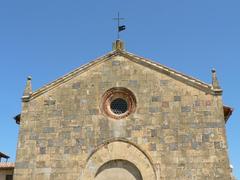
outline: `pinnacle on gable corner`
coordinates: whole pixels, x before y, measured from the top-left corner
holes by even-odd
[[[113,41],[112,50],[115,51],[113,50],[118,51],[116,50],[120,51],[124,51],[124,42],[119,39],[117,39],[114,43]]]
[[[27,80],[24,92],[22,98],[23,102],[25,102],[29,101],[30,97],[32,93],[32,83],[31,82],[32,78],[33,77],[29,76],[28,75]]]
[[[213,89],[217,89],[217,90],[221,89],[221,88],[218,81],[216,71],[213,67],[212,72],[212,87]]]

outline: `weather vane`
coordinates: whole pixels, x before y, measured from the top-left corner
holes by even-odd
[[[118,17],[117,18],[113,18],[113,20],[117,20],[118,24],[117,29],[117,38],[120,39],[120,32],[126,29],[126,26],[124,25],[120,25],[120,21],[123,20],[124,20],[124,18],[120,18],[120,15],[118,11]]]

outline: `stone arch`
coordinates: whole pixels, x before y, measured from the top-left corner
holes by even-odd
[[[119,159],[117,160],[112,160],[107,162],[100,167],[97,172],[95,176],[96,180],[108,180],[112,179],[117,180],[123,180],[121,179],[128,180],[143,180],[142,176],[138,168],[132,163],[128,161]]]
[[[126,166],[120,167],[122,171],[126,170],[127,166],[134,171],[128,173],[134,175],[138,174],[137,172],[139,171],[140,176],[134,176],[142,178],[135,180],[156,180],[156,175],[153,164],[151,160],[147,154],[136,145],[126,140],[119,139],[117,140],[112,140],[104,143],[98,147],[96,149],[88,158],[80,179],[83,180],[87,179],[88,180],[97,180],[96,178],[99,173],[103,172],[103,169],[108,170],[110,169],[109,165],[112,165],[112,169],[114,166],[114,162],[117,163],[125,162]]]

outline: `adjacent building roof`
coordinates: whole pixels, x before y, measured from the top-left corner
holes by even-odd
[[[0,162],[0,169],[14,169],[15,165],[15,163],[5,162]]]
[[[224,108],[224,117],[226,123],[232,114],[233,110],[234,109],[228,106],[224,106],[223,110]]]
[[[7,158],[5,159],[11,158],[5,154],[1,152],[0,153],[0,158]]]

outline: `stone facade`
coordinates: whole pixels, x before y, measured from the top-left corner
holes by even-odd
[[[218,179],[226,180],[231,179],[225,133],[225,125],[221,90],[170,69],[134,55],[117,48],[116,50],[86,65],[32,93],[31,88],[31,79],[29,78],[23,100],[16,163],[14,173],[15,180],[101,180],[111,179],[140,180],[157,180]],[[126,88],[133,93],[136,99],[136,110],[120,120],[112,118],[104,114],[101,107],[104,93],[114,87],[121,87]]]

